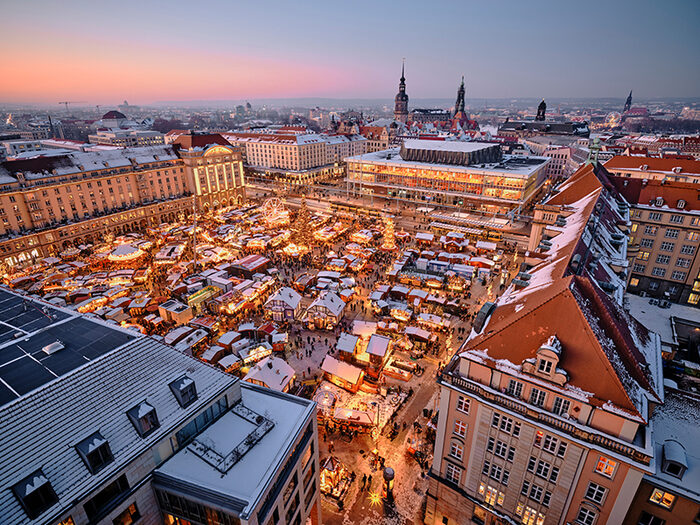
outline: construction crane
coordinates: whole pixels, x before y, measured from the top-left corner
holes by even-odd
[[[68,105],[71,104],[75,104],[84,103],[84,101],[62,101],[58,103],[61,104],[63,104],[65,107],[67,113],[68,110]]]

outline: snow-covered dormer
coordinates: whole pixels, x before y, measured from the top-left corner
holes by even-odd
[[[541,377],[557,384],[564,385],[568,380],[568,375],[566,371],[558,366],[562,353],[562,345],[556,335],[552,335],[538,348],[535,358],[528,359],[524,361],[522,366],[524,372]]]

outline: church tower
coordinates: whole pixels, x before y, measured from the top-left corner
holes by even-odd
[[[406,89],[404,71],[404,65],[402,62],[402,72],[399,85],[399,91],[395,97],[394,119],[403,123],[406,123],[408,119],[408,102],[409,98],[406,93]]]
[[[543,98],[541,102],[539,105],[537,110],[537,114],[535,118],[536,121],[545,121],[546,115],[546,107],[547,107],[545,102]]]
[[[460,113],[464,114],[465,106],[465,93],[464,76],[462,76],[461,84],[458,89],[457,97],[455,105],[455,111],[454,116],[456,116]]]
[[[631,90],[628,96],[624,105],[623,112],[624,113],[628,112],[631,108],[632,102],[632,90]]]

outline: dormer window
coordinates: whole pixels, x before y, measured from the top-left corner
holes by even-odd
[[[49,481],[40,468],[39,469],[12,487],[13,492],[28,516],[32,519],[36,518],[51,507],[58,502],[58,498]]]
[[[663,472],[681,480],[688,467],[687,457],[685,449],[680,443],[674,440],[666,440],[663,445],[663,459],[661,469]]]
[[[662,206],[664,201],[662,197],[657,197],[655,200],[656,207],[657,206]]]
[[[128,417],[141,437],[143,438],[147,436],[152,432],[159,427],[159,423],[155,408],[145,401],[144,401],[127,412]]]
[[[538,371],[541,373],[549,375],[551,372],[553,365],[551,361],[540,359],[538,365]]]
[[[89,471],[93,474],[97,473],[114,460],[109,444],[99,432],[95,432],[87,438],[76,445],[76,450],[86,465]]]
[[[684,209],[686,204],[686,201],[681,199],[679,199],[677,203],[677,208],[680,209]]]
[[[185,375],[170,383],[169,386],[175,397],[182,408],[187,407],[197,399],[197,393],[194,380]]]

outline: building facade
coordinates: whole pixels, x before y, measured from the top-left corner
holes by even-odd
[[[83,152],[79,151],[47,157],[37,157],[0,163],[0,257],[7,264],[12,265],[58,253],[69,245],[92,243],[108,233],[120,234],[138,230],[166,221],[175,221],[180,213],[189,214],[193,209],[191,195],[197,194],[199,210],[205,211],[225,206],[240,205],[245,199],[244,180],[240,153],[219,136],[196,136],[194,146],[185,139],[173,146],[160,146]],[[218,146],[216,139],[225,144]]]
[[[613,181],[618,190],[630,205],[632,221],[628,251],[630,266],[628,291],[695,307],[700,306],[700,206],[697,198],[700,184],[667,180],[614,177]]]
[[[625,210],[620,210],[607,173],[601,167],[588,164],[571,177],[547,203],[550,213],[561,216],[548,227],[535,230],[535,250],[526,257],[522,271],[495,304],[486,303],[475,319],[472,335],[440,375],[440,410],[425,520],[429,524],[471,523],[485,525],[506,523],[536,525],[563,523],[587,525],[623,522],[644,475],[653,472],[654,449],[650,421],[653,408],[663,402],[660,337],[646,329],[621,308],[620,274],[610,278],[617,258],[624,253],[603,241],[630,220]],[[596,235],[589,234],[598,223]]]
[[[112,129],[108,130],[99,130],[94,134],[88,135],[88,141],[93,144],[123,147],[135,147],[159,145],[164,144],[164,135],[158,131],[144,130],[129,130]]]
[[[662,180],[700,184],[700,160],[694,160],[653,157],[616,155],[605,163],[606,168],[610,173],[620,177],[654,180]]]
[[[0,435],[0,506],[7,523],[80,525],[90,523],[247,524],[319,522],[318,448],[315,403],[247,384],[151,338],[135,334],[0,289],[3,322],[14,323],[24,304],[36,319],[31,329],[25,330],[24,351],[37,351],[51,356],[51,360],[24,362],[22,358],[0,366],[3,378],[0,417],[4,430]],[[34,370],[30,381],[18,371],[29,364]],[[44,347],[47,335],[62,340]],[[16,348],[15,341],[3,342],[3,350]]]
[[[546,167],[549,159],[541,157],[524,157],[502,156],[498,144],[407,139],[402,147],[346,158],[348,194],[389,202],[432,204],[442,206],[501,213],[507,213],[529,202],[546,180]]]

